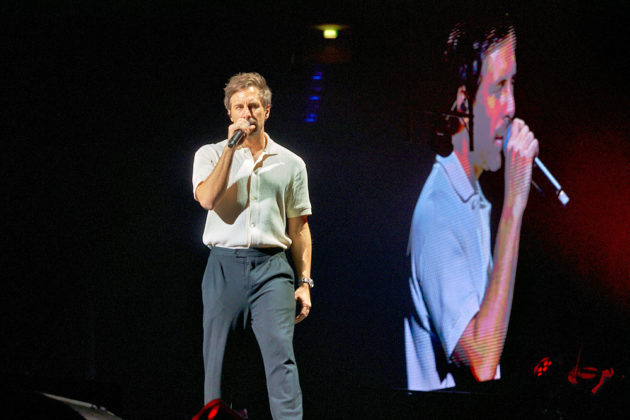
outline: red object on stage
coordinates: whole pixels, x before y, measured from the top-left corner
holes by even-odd
[[[248,419],[247,412],[245,409],[242,413],[229,408],[221,399],[216,399],[211,401],[203,407],[201,411],[194,416],[192,420],[239,420]]]

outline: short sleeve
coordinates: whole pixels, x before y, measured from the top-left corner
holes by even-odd
[[[287,192],[286,212],[288,217],[297,217],[312,214],[308,188],[308,178],[305,164],[301,159],[295,171]]]
[[[193,195],[194,195],[199,184],[206,180],[218,162],[220,156],[214,148],[210,145],[204,145],[195,154],[194,158],[192,179]]]

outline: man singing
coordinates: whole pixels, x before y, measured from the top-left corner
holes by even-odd
[[[292,341],[295,324],[307,317],[311,308],[310,288],[314,285],[310,277],[311,261],[311,237],[307,219],[311,212],[305,163],[300,157],[273,141],[265,131],[265,123],[271,110],[271,91],[263,77],[256,73],[240,73],[233,76],[226,85],[224,103],[231,122],[227,131],[227,140],[203,146],[195,153],[193,172],[194,197],[208,213],[203,238],[210,252],[202,283],[204,340],[203,351],[205,374],[205,402],[221,397],[221,373],[227,337],[241,315],[249,319],[263,357],[271,412],[274,419],[302,419],[302,399]],[[294,274],[284,251],[290,247],[299,278],[298,288],[294,288]],[[301,306],[301,312],[295,317],[296,300]],[[243,136],[235,145],[232,140],[238,138],[238,134]]]
[[[410,291],[414,309],[404,322],[408,389],[415,390],[433,390],[460,385],[468,379],[483,381],[500,377],[499,364],[506,337],[512,303],[522,218],[528,199],[533,158],[538,154],[538,142],[526,124],[515,117],[514,82],[516,71],[516,37],[513,26],[508,23],[495,23],[484,26],[457,25],[452,31],[447,44],[446,56],[456,80],[452,86],[453,113],[461,115],[451,126],[446,156],[438,156],[422,190],[413,215],[409,244],[411,262]],[[501,152],[510,124],[511,135],[505,149],[505,177],[504,200],[493,256],[490,249],[490,204],[483,195],[478,180],[483,171],[497,171],[502,165]]]

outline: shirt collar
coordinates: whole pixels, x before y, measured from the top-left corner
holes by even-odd
[[[446,157],[443,157],[439,155],[436,156],[436,162],[443,167],[450,182],[455,191],[463,202],[467,202],[472,196],[478,193],[483,201],[485,199],[477,180],[474,186],[471,183],[468,177],[455,153],[452,153]]]
[[[265,132],[264,135],[266,139],[266,143],[264,148],[263,149],[263,153],[266,154],[271,153],[271,151],[275,148],[275,144],[269,135]]]
[[[264,156],[268,154],[273,154],[277,147],[277,145],[266,132],[264,135],[266,139],[266,143],[263,149],[262,148],[262,152],[261,156]],[[242,152],[245,153],[245,149],[248,149],[239,144],[237,150]]]

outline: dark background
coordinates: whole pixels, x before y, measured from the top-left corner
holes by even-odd
[[[630,234],[628,226],[630,155],[628,144],[628,48],[622,41],[628,16],[618,2],[598,2],[589,6],[567,1],[498,2],[340,1],[246,2],[213,4],[209,2],[9,2],[2,5],[5,78],[2,171],[4,198],[2,273],[3,280],[1,372],[6,386],[28,386],[71,397],[94,399],[124,418],[189,418],[203,406],[201,278],[208,252],[200,241],[206,215],[192,197],[191,172],[194,153],[201,145],[224,139],[228,123],[221,90],[229,77],[238,71],[258,71],[266,77],[275,95],[267,130],[274,139],[299,154],[307,163],[313,213],[310,222],[314,243],[312,311],[308,319],[296,327],[295,342],[307,417],[340,418],[336,414],[368,406],[404,385],[402,317],[406,309],[408,265],[405,255],[410,218],[434,157],[418,131],[419,111],[438,107],[455,95],[441,84],[440,54],[450,26],[457,20],[504,5],[517,26],[518,43],[517,115],[526,120],[541,142],[540,155],[572,199],[565,209],[552,197],[532,193],[524,221],[512,318],[503,361],[502,389],[539,389],[531,377],[534,365],[544,356],[552,357],[563,373],[575,364],[580,348],[582,365],[628,372],[627,336],[630,307]],[[501,208],[503,171],[482,176],[483,189],[493,204],[493,229]],[[316,70],[323,73],[316,123],[305,123]],[[313,25],[330,22],[348,25],[336,41],[324,41]],[[245,381],[264,405],[264,380],[255,369]]]

